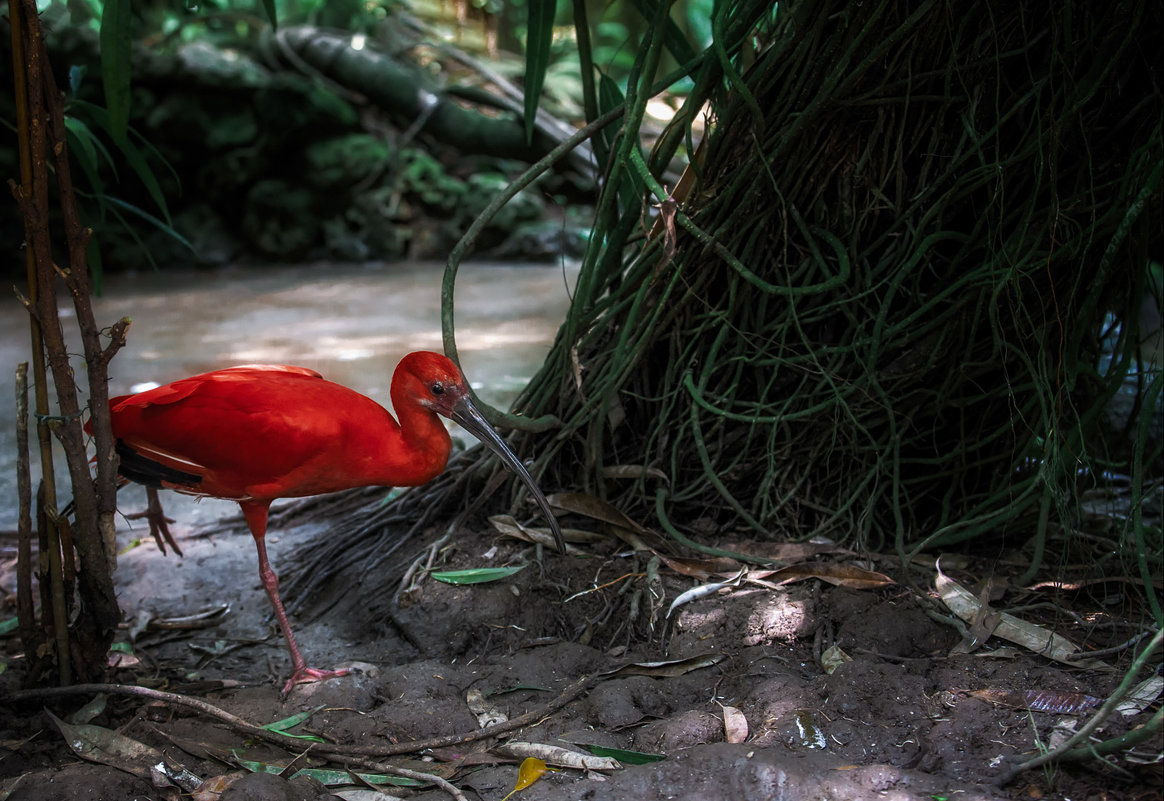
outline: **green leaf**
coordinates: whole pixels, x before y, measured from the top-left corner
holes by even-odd
[[[263,6],[267,16],[271,23],[273,29],[277,29],[277,14],[275,0],[263,0]]]
[[[313,735],[293,734],[286,731],[299,725],[308,719],[314,714],[325,707],[321,705],[313,709],[304,711],[292,716],[264,725],[262,729],[278,733],[291,738],[308,740],[316,742],[324,742],[323,738]]]
[[[665,760],[666,755],[632,751],[595,745],[583,745],[583,747],[595,756],[613,758],[625,764],[645,764]]]
[[[110,195],[103,195],[101,199],[103,203],[119,207],[134,214],[153,225],[186,247],[192,252],[196,252],[195,248],[189,241],[170,225],[137,206]]]
[[[462,585],[492,582],[506,578],[524,569],[525,565],[516,567],[483,568],[449,571],[434,572],[430,575],[436,580],[455,585]]]
[[[98,171],[98,157],[97,144],[94,140],[92,133],[82,121],[72,117],[66,117],[65,121],[68,149],[85,175],[91,189],[96,193],[100,194],[103,190],[103,184]]]
[[[678,64],[684,65],[689,63],[697,57],[695,51],[681,30],[669,16],[665,21],[663,27],[663,44]],[[634,0],[635,7],[648,23],[653,23],[658,2],[667,2],[667,0]]]
[[[282,732],[306,721],[314,714],[325,707],[321,705],[311,710],[307,710],[286,718],[265,725],[261,727],[266,730],[278,732]]]
[[[253,773],[267,773],[278,774],[282,773],[283,769],[276,766],[265,763],[242,759],[237,752],[232,750],[232,755],[239,766]]]
[[[109,130],[115,141],[119,143],[126,141],[130,111],[131,45],[131,0],[106,0],[102,13],[100,29],[100,44],[103,86],[110,122]]]
[[[16,629],[18,625],[18,617],[13,617],[0,622],[0,634],[6,634]]]
[[[98,170],[103,162],[113,171],[115,180],[120,181],[117,170],[117,165],[105,143],[98,137],[84,120],[75,116],[66,116],[65,121],[67,133],[78,139],[78,146],[86,151],[93,151],[93,169]],[[93,106],[104,114],[104,119],[108,119],[108,114],[99,107]],[[96,158],[101,157],[100,161]]]
[[[288,778],[293,779],[299,776],[310,777],[327,786],[342,786],[355,784],[353,777],[373,785],[386,784],[403,787],[428,787],[432,782],[387,774],[365,773],[357,773],[341,770],[315,769],[307,768],[298,770]],[[287,768],[265,763],[242,759],[236,751],[232,750],[231,754],[239,766],[253,773],[282,774]]]
[[[111,112],[93,104],[81,101],[76,105],[86,110],[92,117],[95,123],[110,133],[127,161],[147,190],[151,198],[163,215],[167,223],[171,222],[165,196],[157,179],[145,156],[139,148],[126,136],[118,140],[113,129],[114,123]],[[156,154],[157,150],[146,142],[147,149]]]
[[[532,142],[535,120],[546,72],[549,62],[557,4],[555,0],[530,0],[528,8],[525,81],[524,92],[524,119],[527,144]]]

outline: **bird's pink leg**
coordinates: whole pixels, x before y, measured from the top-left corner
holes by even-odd
[[[279,625],[286,639],[292,660],[293,673],[283,688],[283,695],[287,694],[295,684],[306,683],[349,674],[350,669],[328,670],[309,668],[302,657],[292,631],[281,600],[278,587],[278,577],[270,566],[265,546],[265,534],[267,525],[269,502],[240,502],[244,515],[255,541],[258,553],[260,578],[272,604]]]

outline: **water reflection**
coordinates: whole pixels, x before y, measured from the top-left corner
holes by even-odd
[[[404,353],[419,349],[441,350],[440,292],[443,264],[352,266],[320,265],[113,276],[107,280],[105,295],[94,303],[99,325],[127,316],[133,320],[127,345],[115,358],[110,369],[110,393],[124,394],[181,377],[237,364],[261,362],[294,364],[318,370],[326,377],[369,395],[390,407],[387,395],[392,370]],[[467,377],[486,403],[506,407],[543,360],[565,315],[576,274],[576,267],[470,264],[461,268],[456,289],[457,344]],[[16,526],[15,399],[11,391],[0,402],[3,424],[0,446],[0,529]],[[26,312],[13,298],[0,318],[0,357],[9,376],[29,355]],[[66,332],[76,337],[69,320],[64,320]]]

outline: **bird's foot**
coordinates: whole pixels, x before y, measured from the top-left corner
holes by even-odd
[[[296,670],[294,674],[288,680],[283,689],[282,694],[287,695],[295,685],[300,684],[312,683],[332,678],[345,676],[353,673],[349,667],[335,670],[322,670],[304,666]]]
[[[149,525],[149,530],[160,550],[164,555],[166,551],[167,542],[178,556],[184,556],[167,525],[175,520],[166,516],[160,502],[156,489],[152,487],[147,487],[147,510],[140,512],[125,515],[127,520],[146,519]]]

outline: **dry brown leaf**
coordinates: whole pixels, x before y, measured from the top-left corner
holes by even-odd
[[[1090,658],[1072,658],[1081,652],[1080,647],[1065,637],[1006,613],[1000,613],[1001,619],[994,631],[994,635],[1015,643],[1047,658],[1079,668],[1102,668],[1107,666],[1101,660]],[[955,581],[944,574],[939,565],[934,580],[935,588],[944,604],[957,616],[969,624],[974,620],[981,607],[975,596]]]
[[[736,560],[729,557],[701,558],[692,558],[670,557],[659,554],[660,560],[669,568],[679,574],[701,579],[706,579],[716,575],[728,576],[737,572],[741,564]]]
[[[589,494],[564,492],[551,494],[548,498],[550,505],[566,512],[577,514],[616,526],[623,527],[642,534],[648,531],[609,503]]]
[[[715,653],[709,653],[690,657],[684,659],[631,663],[607,672],[602,675],[639,675],[661,677],[675,677],[716,664],[724,659],[726,655]]]
[[[668,481],[666,474],[657,468],[649,467],[642,465],[633,465],[626,464],[602,467],[600,472],[604,478],[623,479],[653,478]]]
[[[819,579],[828,583],[853,589],[875,589],[896,584],[892,579],[881,573],[850,565],[814,562],[788,566],[774,570],[758,570],[749,572],[747,580],[765,580],[774,584],[784,584],[812,578]]]
[[[731,706],[722,706],[726,743],[739,744],[746,742],[749,734],[749,728],[747,720],[743,713],[738,708]]]

